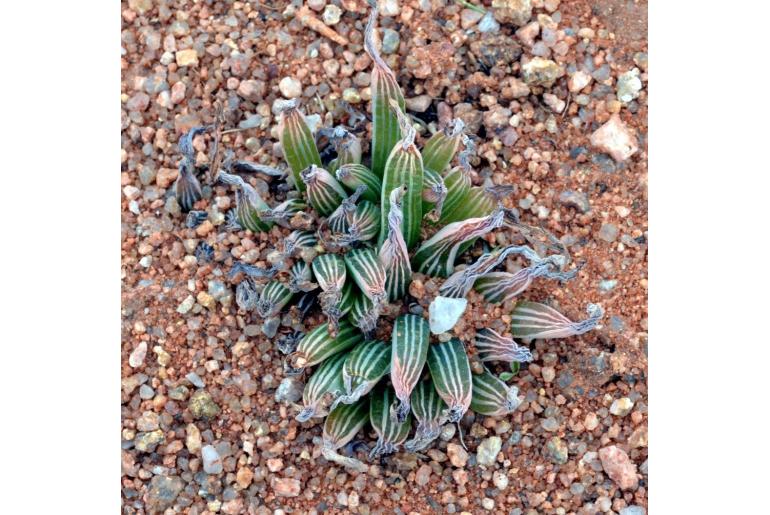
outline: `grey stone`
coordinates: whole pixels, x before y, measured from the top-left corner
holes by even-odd
[[[451,330],[455,325],[464,312],[467,306],[467,299],[463,298],[456,299],[441,296],[437,296],[431,303],[429,307],[429,321],[432,334],[440,334]]]
[[[184,481],[180,478],[176,476],[156,475],[150,481],[147,492],[147,507],[150,513],[160,513],[171,507],[173,503],[184,487]]]
[[[159,429],[153,431],[138,433],[134,440],[134,445],[137,450],[143,452],[152,452],[156,449],[157,445],[164,441],[165,437],[163,431]]]
[[[394,53],[398,50],[400,43],[400,36],[398,32],[392,29],[386,28],[382,30],[382,54],[390,54]]]
[[[499,453],[502,446],[502,439],[498,436],[493,436],[485,439],[480,443],[477,449],[476,459],[478,464],[484,466],[492,466],[496,461],[497,454]]]
[[[640,92],[642,88],[642,84],[639,76],[640,72],[638,68],[635,68],[620,75],[617,82],[617,96],[618,100],[626,104],[639,97]]]
[[[600,239],[610,243],[614,242],[617,238],[619,232],[618,228],[614,224],[608,223],[603,223],[599,231],[598,236]]]
[[[223,468],[222,460],[216,448],[211,445],[207,445],[202,448],[201,453],[204,471],[209,474],[218,474],[222,472]]]
[[[559,200],[563,205],[576,208],[583,213],[588,213],[590,210],[590,202],[587,194],[585,193],[572,190],[561,192]]]
[[[631,505],[620,510],[619,515],[646,515],[646,511],[643,507],[636,505]]]
[[[276,390],[275,395],[275,400],[278,402],[290,403],[297,402],[302,396],[304,386],[300,379],[296,377],[291,376],[283,379]]]
[[[546,446],[546,450],[549,457],[555,464],[565,464],[568,460],[568,448],[566,443],[560,438],[555,436],[548,440]]]

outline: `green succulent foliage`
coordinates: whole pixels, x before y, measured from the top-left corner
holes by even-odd
[[[372,8],[365,36],[365,49],[372,58],[372,130],[369,156],[362,156],[359,138],[343,127],[323,129],[338,156],[326,164],[298,104],[291,101],[282,111],[278,134],[296,192],[272,210],[252,185],[238,176],[222,173],[222,183],[238,187],[234,220],[240,229],[257,232],[270,230],[275,224],[296,229],[283,243],[282,258],[295,260],[293,265],[276,265],[266,270],[244,264],[239,268],[249,276],[239,289],[245,306],[275,323],[283,310],[298,308],[309,295],[317,296],[325,320],[301,337],[285,363],[287,374],[300,374],[314,367],[304,389],[299,422],[325,417],[322,454],[326,459],[358,469],[362,463],[336,453],[369,422],[379,437],[369,457],[391,453],[402,446],[411,453],[424,449],[439,436],[442,424],[458,422],[469,409],[491,416],[503,416],[518,407],[517,389],[504,384],[518,372],[518,360],[498,378],[485,368],[483,374],[473,376],[465,347],[458,338],[432,343],[430,326],[423,315],[409,313],[396,316],[389,335],[380,321],[386,313],[406,313],[397,306],[405,301],[414,271],[434,277],[454,277],[456,296],[465,296],[476,282],[481,293],[497,287],[492,265],[479,274],[456,277],[455,263],[474,241],[503,226],[517,228],[515,217],[483,188],[472,184],[470,159],[475,150],[458,119],[426,139],[420,148],[394,73],[379,55],[373,38],[377,10]],[[575,323],[544,304],[522,302],[513,312],[513,338],[554,338],[580,334],[594,327],[602,316],[601,308],[589,306],[589,318]],[[490,360],[522,355],[525,348],[494,332],[477,340]],[[288,222],[298,218],[316,223],[299,228]],[[266,278],[261,291],[252,284]],[[414,415],[417,427],[409,440]],[[564,278],[555,273],[545,277]]]

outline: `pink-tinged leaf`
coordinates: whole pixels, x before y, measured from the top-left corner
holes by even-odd
[[[478,357],[482,362],[497,361],[508,363],[515,362],[529,362],[534,358],[528,348],[519,346],[512,338],[504,337],[492,329],[484,328],[477,332],[475,339],[475,345]]]
[[[549,306],[540,303],[524,301],[518,303],[512,314],[512,333],[514,338],[535,339],[564,338],[585,333],[595,327],[604,314],[600,306],[590,303],[587,308],[588,318],[579,322],[574,322]]]

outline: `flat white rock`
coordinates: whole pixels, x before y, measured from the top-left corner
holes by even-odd
[[[467,299],[463,298],[449,298],[438,295],[431,303],[429,307],[429,323],[432,334],[440,334],[451,330],[455,325],[464,312],[467,306]]]

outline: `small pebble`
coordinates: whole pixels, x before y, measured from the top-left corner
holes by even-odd
[[[281,93],[285,98],[290,99],[298,97],[302,94],[302,84],[296,79],[292,77],[284,77],[279,83],[279,89]]]
[[[634,406],[634,402],[627,397],[624,397],[619,399],[614,400],[610,408],[610,413],[616,416],[620,417],[624,417],[630,413]]]
[[[222,460],[216,448],[211,445],[207,445],[202,448],[201,453],[204,471],[208,474],[220,474],[223,470],[223,465]]]
[[[147,352],[147,348],[148,346],[146,342],[142,340],[132,352],[129,357],[129,365],[133,368],[137,368],[143,365]]]

